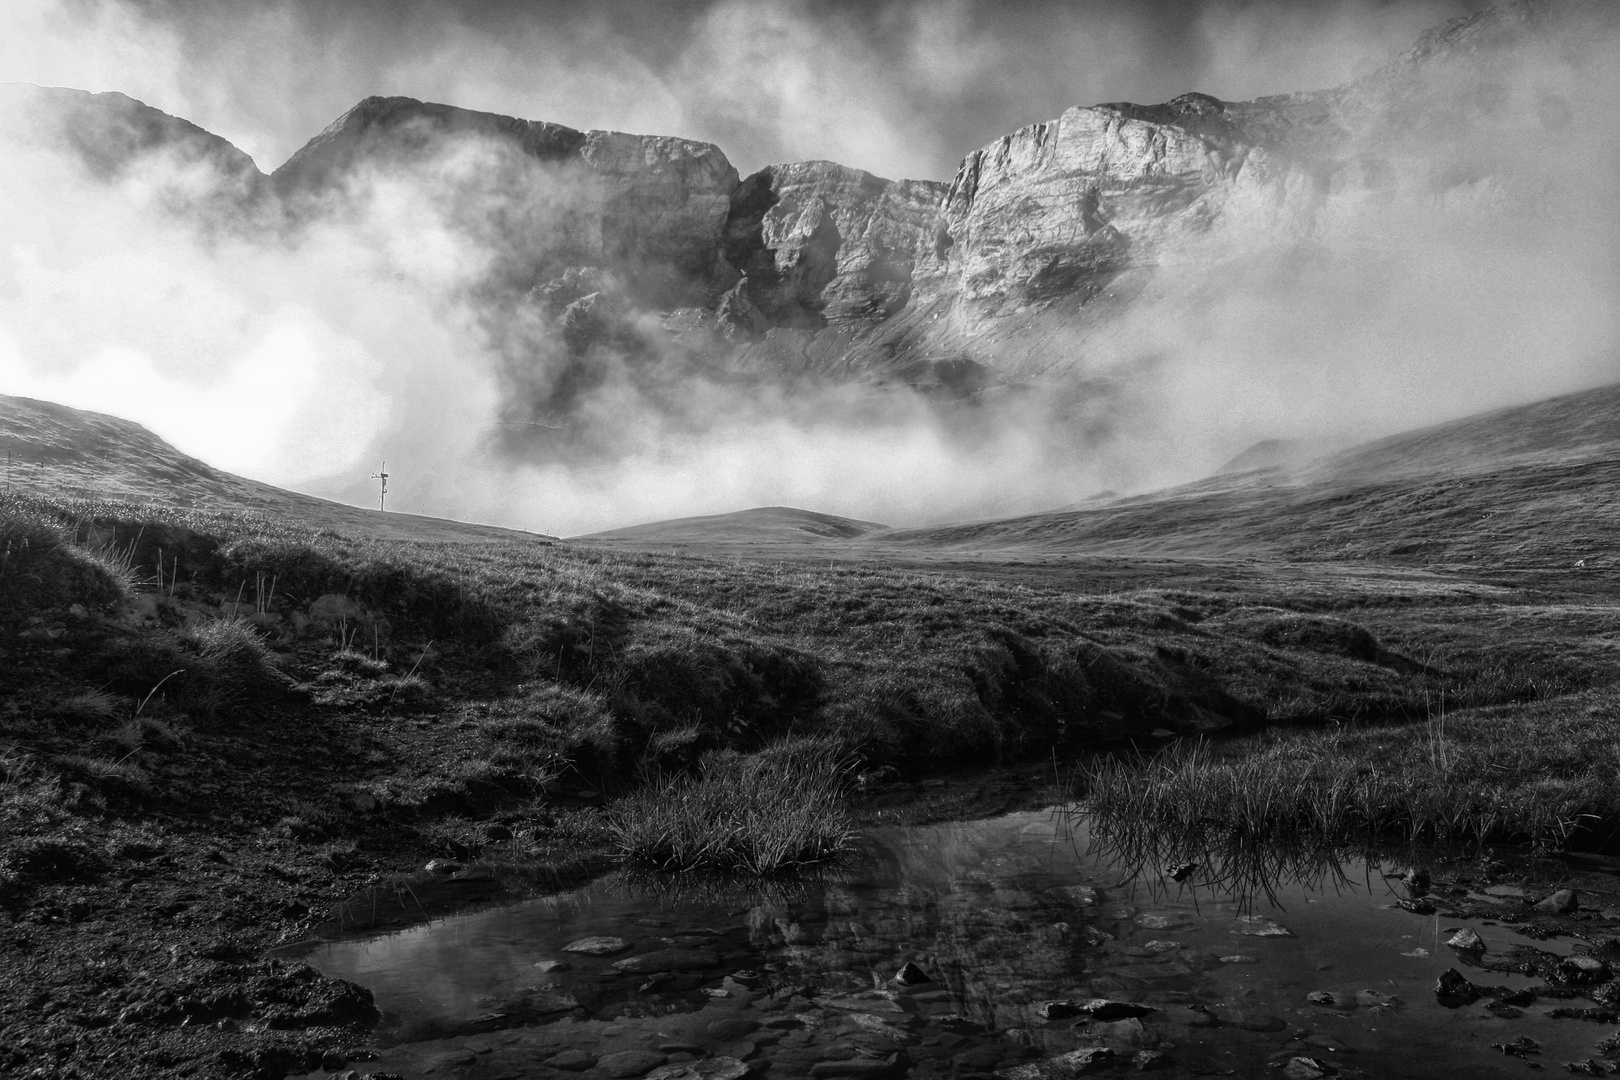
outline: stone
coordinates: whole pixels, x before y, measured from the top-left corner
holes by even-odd
[[[1071,885],[1058,887],[1048,890],[1050,894],[1058,897],[1068,902],[1083,906],[1092,906],[1099,903],[1099,894],[1097,889],[1091,886],[1083,885]]]
[[[1398,996],[1384,994],[1370,989],[1364,989],[1356,993],[1355,998],[1356,1002],[1363,1007],[1388,1009],[1397,1007],[1403,1003]]]
[[[1050,1058],[1020,1066],[998,1070],[996,1075],[1007,1080],[1065,1080],[1069,1078],[1095,1074],[1112,1068],[1119,1060],[1114,1050],[1104,1047],[1087,1047],[1078,1049]]]
[[[463,1050],[434,1054],[423,1062],[424,1071],[461,1069],[476,1064],[477,1058],[473,1053]]]
[[[998,1048],[987,1046],[978,1046],[958,1053],[952,1060],[954,1068],[960,1073],[980,1073],[992,1071],[1004,1060],[1006,1055]]]
[[[457,873],[464,869],[463,864],[449,859],[436,858],[429,861],[423,868],[426,872],[438,875],[449,875]]]
[[[535,962],[532,966],[535,971],[542,974],[571,970],[572,966],[569,962],[546,959]]]
[[[884,991],[850,996],[815,999],[815,1003],[820,1007],[853,1012],[896,1013],[904,1013],[904,1008],[891,996],[891,992]]]
[[[656,1067],[664,1064],[667,1059],[665,1054],[641,1050],[628,1050],[604,1055],[597,1060],[595,1067],[615,1080],[627,1080],[634,1077],[640,1077]]]
[[[592,936],[573,941],[563,946],[561,951],[592,956],[609,956],[627,951],[633,947],[631,942],[619,937],[607,936]]]
[[[1486,944],[1477,932],[1470,928],[1464,928],[1455,933],[1445,944],[1460,953],[1469,954],[1483,953],[1486,949]]]
[[[1563,982],[1575,984],[1593,984],[1607,981],[1611,976],[1610,966],[1604,961],[1591,955],[1573,955],[1560,960],[1558,967],[1558,978]]]
[[[1170,1022],[1189,1027],[1210,1027],[1217,1026],[1219,1021],[1206,1007],[1196,1006],[1176,1006],[1166,1010],[1165,1016]]]
[[[1292,933],[1273,921],[1257,916],[1240,916],[1236,919],[1237,925],[1231,933],[1244,936],[1263,938],[1272,938],[1293,937]]]
[[[1283,1076],[1289,1080],[1318,1080],[1337,1071],[1319,1059],[1305,1056],[1295,1056],[1290,1058],[1283,1071]]]
[[[861,1057],[852,1057],[844,1060],[825,1060],[811,1066],[810,1075],[816,1080],[846,1077],[854,1079],[886,1077],[897,1075],[901,1071],[897,1058],[872,1059]]]
[[[1099,1039],[1114,1048],[1137,1049],[1153,1046],[1160,1042],[1157,1033],[1145,1026],[1139,1018],[1133,1017],[1114,1021],[1093,1021],[1083,1027],[1085,1037]],[[1082,1031],[1081,1025],[1076,1024],[1076,1031]]]
[[[1533,905],[1537,912],[1548,914],[1570,914],[1579,910],[1579,902],[1578,895],[1573,889],[1561,889]]]
[[[1209,1012],[1220,1024],[1245,1030],[1264,1033],[1283,1030],[1286,1026],[1284,1021],[1272,1014],[1260,1010],[1246,1009],[1222,1004],[1210,1007]]]
[[[914,962],[907,961],[896,973],[891,981],[903,986],[913,986],[931,983],[935,980]]]
[[[703,1059],[663,1065],[646,1074],[648,1080],[739,1080],[750,1071],[748,1065],[735,1057],[717,1056]]]
[[[1328,990],[1318,990],[1307,994],[1307,1001],[1321,1007],[1338,1011],[1350,1011],[1356,1007],[1356,1000]]]
[[[1147,1072],[1160,1070],[1173,1067],[1175,1062],[1165,1053],[1152,1050],[1142,1050],[1135,1054],[1132,1061],[1138,1071]]]
[[[1474,1003],[1480,996],[1480,992],[1470,981],[1454,968],[1449,968],[1438,977],[1435,986],[1435,995],[1440,1004],[1448,1008],[1454,1008]]]
[[[760,1022],[744,1017],[727,1017],[710,1022],[705,1029],[707,1037],[717,1043],[737,1041],[761,1029]]]
[[[626,958],[615,962],[612,967],[621,972],[637,974],[648,974],[701,971],[719,966],[721,962],[718,954],[710,950],[698,949],[668,948]]]
[[[565,1071],[582,1071],[593,1067],[597,1062],[596,1056],[587,1052],[576,1049],[568,1049],[544,1060],[543,1064],[553,1068]]]

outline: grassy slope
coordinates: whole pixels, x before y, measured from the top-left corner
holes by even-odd
[[[787,507],[761,507],[733,513],[669,520],[611,530],[578,538],[603,541],[621,540],[646,545],[688,545],[743,540],[759,543],[801,543],[832,539],[849,539],[888,529],[886,525]]]
[[[0,452],[7,459],[0,490],[76,498],[150,501],[217,513],[284,517],[317,529],[339,530],[364,535],[416,540],[510,540],[529,535],[506,529],[415,515],[375,512],[294,492],[218,470],[175,449],[143,427],[128,420],[33,399],[0,395]]]
[[[637,551],[632,543],[559,543],[497,530],[417,528],[267,490],[273,515],[237,512],[229,487],[200,499],[219,474],[187,472],[177,455],[119,461],[124,496],[165,492],[220,509],[13,494],[0,499],[0,587],[29,600],[0,603],[0,946],[19,959],[0,986],[0,1053],[68,1075],[167,1074],[203,1060],[218,1075],[273,1071],[345,1038],[358,1014],[341,989],[254,958],[266,943],[310,932],[347,896],[435,855],[468,855],[586,869],[611,836],[600,794],[633,797],[649,772],[683,773],[704,757],[796,734],[837,739],[876,782],[892,766],[904,778],[1001,757],[1075,752],[1225,726],[1425,719],[1444,701],[1458,725],[1479,705],[1497,727],[1525,708],[1571,739],[1606,715],[1620,622],[1605,554],[1570,576],[1570,550],[1613,526],[1583,499],[1610,492],[1601,442],[1456,478],[1354,480],[1349,504],[1316,487],[1269,490],[1251,478],[1223,494],[1181,492],[1076,516],[1084,527],[999,523],[997,538],[1058,537],[984,557],[953,532],[890,541],[813,539],[801,545],[732,541],[747,559]],[[209,655],[196,631],[240,597],[288,686],[243,692],[252,670]],[[58,465],[38,465],[38,490],[69,488],[96,457],[86,432],[105,421],[57,411],[58,439],[77,448]],[[1460,499],[1494,510],[1490,523],[1447,515]],[[1399,545],[1444,536],[1451,561]],[[249,1030],[276,1007],[294,1011],[278,1030]],[[115,427],[107,437],[127,452],[137,435]],[[500,886],[471,881],[443,888],[473,894]],[[1359,546],[1339,560],[1336,529]],[[162,591],[154,581],[159,549],[169,571]]]
[[[1123,500],[1095,509],[1038,515],[971,525],[893,531],[880,538],[898,545],[928,550],[1039,551],[1261,557],[1269,559],[1366,560],[1569,570],[1585,559],[1587,572],[1611,575],[1620,567],[1620,520],[1611,509],[1620,493],[1620,387],[1607,387],[1384,439],[1322,458],[1295,473],[1267,470],[1215,477],[1177,489]]]

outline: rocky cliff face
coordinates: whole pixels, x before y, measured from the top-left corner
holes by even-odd
[[[1586,0],[1523,0],[1437,29],[1390,67],[1346,88],[1233,103],[1192,92],[1155,107],[1120,103],[1071,109],[1053,121],[1030,125],[968,155],[950,183],[885,179],[825,161],[774,165],[742,179],[716,146],[689,140],[570,128],[401,98],[366,98],[264,180],[236,148],[186,123],[120,96],[34,90],[12,94],[7,114],[50,113],[49,137],[74,148],[94,172],[110,175],[157,149],[216,166],[237,198],[273,190],[285,229],[340,206],[378,178],[419,183],[458,227],[497,256],[480,296],[509,365],[538,413],[565,408],[609,357],[645,378],[698,369],[762,376],[881,379],[965,394],[1043,373],[1055,364],[1049,329],[1060,319],[1066,332],[1107,321],[1168,266],[1201,259],[1205,239],[1236,222],[1308,236],[1325,197],[1350,189],[1376,190],[1391,161],[1410,148],[1419,112],[1452,126],[1490,116],[1489,60],[1531,39],[1552,40],[1572,26],[1613,27],[1615,5]],[[524,379],[524,366],[555,365],[566,355],[566,373]],[[1469,76],[1439,109],[1436,84],[1455,91],[1459,70]]]

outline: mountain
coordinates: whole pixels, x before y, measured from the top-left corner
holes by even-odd
[[[75,89],[0,82],[0,135],[25,146],[64,153],[78,161],[89,175],[103,181],[115,181],[148,167],[168,181],[166,196],[174,207],[194,215],[220,216],[245,213],[267,195],[268,182],[251,157],[225,139],[194,124],[120,93],[91,93]]]
[[[266,177],[230,143],[123,96],[13,87],[0,102],[7,126],[80,155],[93,174],[114,176],[155,154],[216,169],[222,181],[209,206],[249,207],[255,227],[285,236],[364,201],[379,181],[409,186],[440,219],[488,255],[484,277],[465,290],[509,388],[503,419],[513,451],[582,442],[594,452],[613,453],[611,433],[591,441],[592,397],[623,383],[670,414],[704,408],[690,386],[856,382],[914,387],[946,401],[985,403],[1010,389],[1080,377],[1078,394],[1105,405],[1116,384],[1085,374],[1091,339],[1147,295],[1173,304],[1218,285],[1233,250],[1266,252],[1269,264],[1324,256],[1323,238],[1349,222],[1377,221],[1392,200],[1431,218],[1453,201],[1487,205],[1506,222],[1547,212],[1538,176],[1516,174],[1502,151],[1549,162],[1600,135],[1573,103],[1548,85],[1524,86],[1517,67],[1525,57],[1554,57],[1545,70],[1601,70],[1613,47],[1620,5],[1594,0],[1520,0],[1437,27],[1386,67],[1343,87],[1230,102],[1192,91],[1160,105],[1113,103],[1073,108],[967,154],[951,181],[891,180],[823,160],[772,165],[742,178],[717,146],[686,139],[585,130],[398,97],[365,98]],[[1375,261],[1382,235],[1351,232],[1345,248]]]
[[[110,499],[231,513],[260,514],[303,524],[312,530],[333,529],[359,536],[428,540],[496,540],[535,539],[534,535],[513,530],[414,515],[376,512],[316,498],[224,472],[183,453],[139,424],[118,417],[34,399],[0,395],[0,451],[5,457],[0,489],[60,498],[77,496],[92,500]]]

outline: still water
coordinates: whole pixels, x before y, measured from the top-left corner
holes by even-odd
[[[611,877],[567,894],[445,919],[370,939],[329,944],[308,959],[323,972],[370,987],[386,1018],[378,1037],[383,1056],[359,1070],[488,1078],[565,1075],[728,1077],[743,1067],[772,1076],[968,1076],[1011,1072],[1021,1080],[1152,1069],[1159,1075],[1480,1077],[1515,1076],[1590,1058],[1612,1026],[1546,1016],[1551,1007],[1592,1003],[1539,999],[1511,1019],[1488,1012],[1488,1001],[1446,1009],[1432,992],[1437,975],[1455,966],[1476,982],[1530,988],[1537,978],[1471,969],[1443,943],[1461,926],[1474,927],[1492,955],[1529,942],[1489,919],[1460,920],[1403,911],[1393,865],[1357,860],[1283,872],[1257,895],[1211,879],[1210,871],[1156,867],[1133,874],[1092,841],[1084,822],[1052,812],[1025,812],[994,819],[868,831],[856,859],[835,877],[764,893],[697,885],[679,890]],[[1043,1002],[1100,998],[1151,1007],[1137,1016],[1092,1017]],[[563,948],[591,937],[621,939],[596,956]],[[1492,1047],[1524,1036],[1540,1051],[1514,1057]],[[1545,951],[1570,952],[1569,939],[1532,943]],[[1085,1060],[1061,1054],[1092,1047],[1112,1051]],[[910,986],[892,979],[908,961],[916,965]]]

